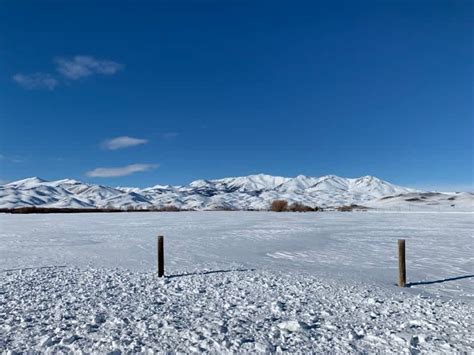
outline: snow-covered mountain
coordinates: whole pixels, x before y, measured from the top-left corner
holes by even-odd
[[[48,181],[35,177],[0,185],[0,208],[13,208],[33,206],[42,207],[103,208],[118,208],[123,209],[132,208],[145,209],[172,206],[183,209],[207,210],[222,209],[245,210],[267,210],[274,199],[284,199],[290,203],[297,202],[313,207],[335,207],[352,204],[367,205],[373,208],[382,208],[393,205],[400,209],[400,204],[414,202],[403,198],[406,194],[415,194],[420,192],[411,189],[391,184],[372,176],[366,176],[358,178],[344,178],[332,175],[317,177],[299,176],[291,178],[260,174],[256,175],[209,180],[196,180],[185,186],[158,185],[147,188],[120,187],[114,188],[101,185],[87,184],[76,180],[68,179]],[[472,201],[472,194],[461,197],[461,201]],[[455,199],[450,200],[448,195],[441,198],[453,204]],[[396,196],[389,202],[387,196]]]

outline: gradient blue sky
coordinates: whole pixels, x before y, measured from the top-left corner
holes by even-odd
[[[4,1],[0,5],[0,180],[7,181],[32,176],[55,179],[68,177],[90,182],[112,185],[148,186],[160,183],[183,184],[198,178],[214,178],[263,172],[283,176],[333,174],[349,177],[371,174],[401,185],[439,189],[473,189],[473,2],[467,1],[154,1]],[[105,141],[118,137],[131,137],[113,141]]]

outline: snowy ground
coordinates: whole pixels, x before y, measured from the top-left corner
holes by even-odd
[[[337,213],[191,212],[187,213],[146,213],[39,215],[0,215],[0,350],[83,350],[97,352],[155,349],[193,351],[255,350],[369,351],[474,351],[473,329],[474,271],[474,215],[469,213]],[[396,241],[399,237],[407,240],[408,279],[412,286],[403,290],[395,286],[397,270]],[[156,237],[159,233],[165,236],[167,275],[174,276],[160,281],[152,275],[156,262]],[[52,265],[61,267],[36,269]]]
[[[329,351],[340,353],[385,350],[396,352],[448,352],[473,351],[472,327],[473,323],[472,307],[455,302],[419,297],[369,286],[320,279],[313,275],[300,274],[296,275],[250,270],[175,277],[161,281],[149,273],[130,273],[114,270],[83,270],[67,268],[35,270],[3,274],[0,301],[2,308],[2,328],[5,335],[0,347],[18,351],[34,350],[69,351],[85,350],[95,353],[103,353],[116,350],[134,352],[152,350],[173,351]]]

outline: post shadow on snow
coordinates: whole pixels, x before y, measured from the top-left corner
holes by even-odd
[[[219,270],[215,270],[199,272],[194,272],[177,274],[169,275],[165,275],[166,278],[173,278],[189,276],[200,275],[206,275],[220,273],[241,272],[254,271],[257,269],[251,268],[249,269],[233,269]]]
[[[452,281],[461,280],[461,279],[474,278],[474,274],[470,275],[467,275],[449,278],[442,279],[438,280],[430,281],[424,281],[407,283],[405,287],[409,287],[421,285],[427,285],[441,283]]]

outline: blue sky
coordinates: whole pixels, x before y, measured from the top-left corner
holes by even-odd
[[[141,186],[160,184],[184,184],[196,179],[264,173],[288,176],[334,174],[347,177],[374,175],[397,184],[438,189],[472,189],[473,179],[473,32],[473,3],[469,1],[198,1],[7,1],[0,4],[0,180],[7,181],[32,176],[54,179],[69,177],[94,183]]]

